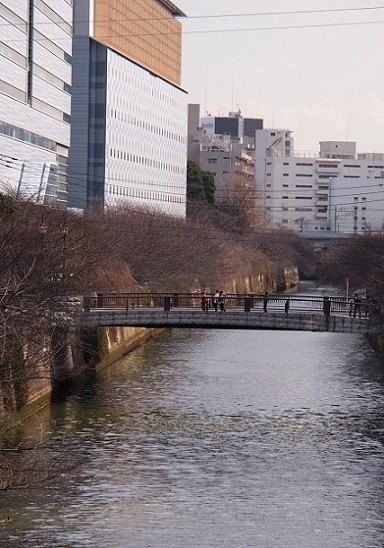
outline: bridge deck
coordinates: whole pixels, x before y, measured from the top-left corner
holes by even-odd
[[[322,331],[366,334],[369,330],[370,322],[365,318],[352,318],[347,315],[333,315],[327,316],[309,311],[287,313],[281,312],[265,312],[255,311],[245,312],[240,309],[223,312],[204,312],[200,310],[182,309],[178,308],[168,311],[156,309],[141,309],[97,308],[81,314],[80,324],[84,326],[128,326],[162,328],[166,327],[179,328],[251,329]]]
[[[201,305],[201,295],[197,293],[126,293],[98,294],[84,299],[82,312],[78,315],[78,323],[84,326],[127,326],[161,328],[167,327],[180,328],[249,329],[325,331],[351,333],[367,333],[376,324],[373,318],[368,319],[368,304],[362,302],[358,309],[352,309],[349,301],[339,296],[325,297],[321,295],[268,295],[267,312],[264,312],[264,295],[238,294],[226,295],[225,302],[226,312],[215,311],[210,298],[208,311],[203,311]],[[326,300],[330,306],[330,312],[324,313]],[[357,317],[353,317],[355,312]]]

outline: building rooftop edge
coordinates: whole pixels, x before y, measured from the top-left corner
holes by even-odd
[[[188,95],[188,91],[183,88],[179,85],[169,80],[165,77],[159,74],[142,64],[121,52],[117,49],[108,44],[107,44],[99,39],[89,36],[87,38],[92,41],[102,46],[120,56],[149,73],[155,77],[160,79],[187,95]]]
[[[179,9],[174,3],[169,0],[156,0],[161,4],[167,9],[175,16],[186,17],[186,14]]]

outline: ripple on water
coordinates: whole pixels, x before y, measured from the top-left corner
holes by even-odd
[[[69,397],[43,413],[22,432],[13,432],[5,442],[12,446],[31,443],[42,432],[42,445],[34,450],[35,460],[57,474],[25,495],[16,491],[6,493],[0,517],[10,510],[13,519],[0,534],[0,542],[7,542],[10,548],[22,546],[62,548],[66,547],[163,548],[248,548],[369,548],[382,547],[384,538],[383,463],[384,420],[383,403],[383,376],[367,346],[357,337],[332,334],[300,334],[232,331],[216,332],[177,333],[163,345],[154,341],[123,359],[118,365],[89,383],[82,393]],[[30,455],[19,462],[26,465]]]

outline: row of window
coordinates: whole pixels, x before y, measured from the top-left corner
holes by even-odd
[[[336,164],[319,164],[318,167],[321,168],[334,168],[336,169],[340,167],[341,168],[361,168],[361,165],[345,164],[340,166]],[[314,163],[295,162],[295,167],[300,166],[313,167]],[[384,169],[384,165],[367,165],[368,169]],[[319,175],[319,178],[329,178],[329,176],[325,175]],[[283,162],[284,167],[285,166],[289,166],[291,164],[288,162]],[[272,165],[272,162],[267,162],[267,165]]]
[[[144,157],[130,152],[124,151],[119,150],[114,148],[110,148],[110,157],[138,164],[139,165],[162,170],[163,171],[167,171],[171,173],[179,174],[183,175],[185,171],[184,168],[151,158]]]
[[[34,41],[52,53],[57,57],[65,62],[70,65],[72,65],[72,57],[67,52],[62,49],[56,44],[46,37],[41,33],[35,29],[33,34],[34,38]]]
[[[282,199],[286,199],[305,200],[313,200],[314,198],[310,196],[298,196],[292,197],[294,196],[289,197],[288,195],[284,195],[283,194]],[[266,199],[272,199],[272,196],[267,194]],[[324,199],[321,197],[315,198],[320,201]],[[325,197],[325,201],[326,200],[329,198]]]
[[[40,112],[44,113],[57,120],[65,122],[70,124],[71,120],[71,116],[68,114],[61,111],[41,100],[33,97],[32,102],[32,107]]]
[[[2,4],[0,2],[0,17],[3,18],[10,23],[15,26],[22,32],[26,34],[27,32],[27,22],[21,18],[15,13]]]
[[[10,47],[2,42],[0,42],[0,56],[4,57],[10,60],[19,66],[25,69],[27,65],[27,61],[26,57]]]
[[[158,135],[177,142],[181,143],[185,142],[185,137],[176,133],[163,128],[164,127],[157,126],[136,117],[132,115],[127,112],[119,112],[116,108],[111,108],[111,117],[118,120],[134,126],[138,128],[143,129],[149,132],[153,135]]]
[[[129,74],[125,68],[121,69],[117,67],[112,66],[111,69],[112,78],[116,81],[132,87],[143,95],[156,99],[164,105],[168,105],[174,108],[183,108],[183,103],[179,100],[168,93],[165,93],[159,89],[153,86],[150,82],[146,82],[132,74]]]
[[[152,202],[156,201],[158,202],[185,203],[185,196],[181,195],[177,195],[165,194],[157,192],[153,192],[144,190],[135,189],[114,185],[109,185],[108,190],[109,196],[117,196],[147,200]]]
[[[72,26],[66,21],[61,17],[44,2],[41,0],[34,0],[35,9],[36,8],[38,9],[53,22],[62,28],[67,34],[72,35]]]
[[[15,138],[28,143],[36,145],[48,150],[56,151],[57,146],[56,142],[37,134],[7,123],[0,121],[0,134]]]
[[[45,69],[38,65],[34,64],[33,67],[33,71],[34,75],[39,77],[61,90],[65,91],[67,93],[71,94],[71,85],[66,82],[60,78],[51,73]]]

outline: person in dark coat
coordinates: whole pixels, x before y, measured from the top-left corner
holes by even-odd
[[[218,301],[219,301],[220,310],[221,312],[225,312],[226,311],[225,304],[225,295],[222,289],[219,293]]]
[[[269,293],[267,292],[265,292],[263,298],[263,306],[264,312],[267,312],[267,307],[269,299]]]
[[[326,316],[329,316],[331,312],[331,302],[329,297],[324,297],[323,306],[323,311]]]
[[[361,318],[361,314],[362,300],[360,296],[355,291],[353,301],[354,302],[353,317],[356,318],[357,314],[359,318]]]

